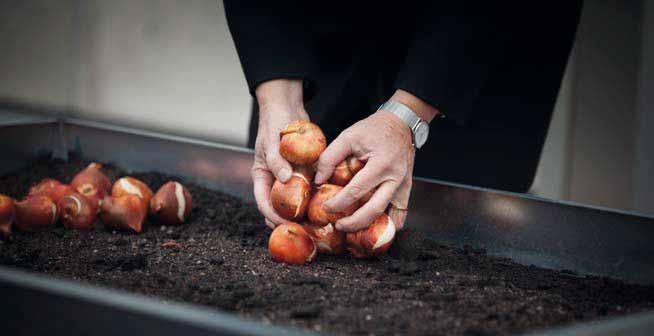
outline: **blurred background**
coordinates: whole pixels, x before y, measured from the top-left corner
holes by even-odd
[[[30,0],[14,1],[0,0],[0,106],[34,107],[70,116],[242,146],[246,143],[251,100],[227,26],[221,0],[126,0],[112,1],[90,0]],[[586,0],[573,51],[569,61],[536,178],[530,193],[544,197],[654,214],[654,54],[654,1],[638,0],[610,1]]]

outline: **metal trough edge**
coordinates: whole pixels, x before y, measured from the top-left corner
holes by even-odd
[[[124,334],[129,335],[137,335],[137,331],[146,332],[141,334],[174,335],[182,334],[191,336],[198,335],[312,335],[313,333],[254,322],[198,306],[167,302],[134,294],[58,279],[52,277],[32,274],[0,266],[0,297],[4,298],[0,310],[3,322],[3,331],[10,335],[66,334],[71,335],[83,334],[104,335]]]
[[[654,331],[654,312],[643,312],[630,315],[583,323],[577,323],[570,326],[557,327],[525,334],[523,336],[628,336],[651,336]]]

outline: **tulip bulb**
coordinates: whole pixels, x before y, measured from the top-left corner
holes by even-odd
[[[320,226],[312,224],[305,224],[303,227],[308,234],[312,237],[317,247],[318,253],[331,254],[342,254],[345,250],[345,233],[335,229],[332,223],[325,226]]]
[[[330,184],[325,184],[318,187],[316,192],[310,200],[308,208],[308,218],[313,224],[325,226],[330,223],[334,223],[341,218],[349,216],[357,210],[358,206],[358,202],[349,206],[348,208],[341,212],[333,213],[335,212],[329,212],[324,209],[324,203],[336,195],[344,187]]]
[[[95,207],[99,210],[101,202],[109,192],[112,185],[110,180],[102,171],[102,165],[94,162],[90,164],[83,170],[76,174],[70,184],[74,189],[95,204]]]
[[[15,213],[14,200],[8,196],[0,194],[0,238],[5,239],[11,235],[12,225],[14,221],[15,217]]]
[[[27,196],[24,200],[15,203],[16,227],[25,231],[35,231],[46,230],[54,227],[58,218],[58,212],[56,203],[48,196],[41,195]]]
[[[310,262],[314,259],[317,251],[316,245],[310,235],[305,231],[301,225],[294,223],[286,223],[275,228],[269,239],[269,251],[273,259],[277,262],[291,264],[302,264]]]
[[[326,140],[325,136],[321,130],[317,125],[306,120],[299,120],[289,123],[280,133],[280,146],[279,151],[282,157],[292,163],[299,165],[311,165],[318,160],[319,156],[326,149]]]
[[[146,209],[149,205],[153,195],[152,191],[146,184],[139,180],[131,177],[124,177],[117,180],[114,184],[111,191],[111,195],[117,197],[123,196],[128,194],[132,194],[137,196],[143,200],[146,207]]]
[[[102,203],[99,215],[106,228],[108,228],[132,231],[137,233],[141,232],[143,222],[147,214],[147,208],[143,203],[143,199],[133,194],[126,194],[122,196],[107,196]]]
[[[354,176],[357,173],[364,167],[364,163],[355,157],[351,156],[345,160],[338,164],[335,168],[329,181],[329,183],[341,186],[345,186]]]
[[[75,192],[62,198],[57,205],[60,212],[60,216],[64,226],[69,229],[88,230],[92,228],[98,211],[93,202],[81,194],[76,192]]]
[[[348,248],[354,257],[359,258],[366,258],[382,254],[386,252],[389,249],[393,242],[396,230],[393,222],[387,214],[382,214],[374,220],[372,224],[368,228],[355,232],[346,234],[346,240]]]
[[[304,218],[310,200],[311,184],[306,175],[298,172],[294,172],[290,179],[285,183],[278,181],[274,182],[271,192],[271,202],[276,212],[283,218],[291,221],[298,222]]]
[[[112,185],[110,180],[102,171],[102,165],[97,163],[91,163],[84,169],[75,175],[70,184],[73,188],[77,189],[81,186],[86,184],[90,184],[96,187],[97,189],[105,191],[105,193],[109,191]]]
[[[183,223],[189,215],[192,209],[192,196],[184,186],[177,182],[169,181],[162,186],[151,199],[150,204],[150,212],[156,219],[158,221],[166,225],[177,225]]]
[[[36,185],[30,188],[28,196],[46,196],[50,197],[55,204],[56,204],[65,196],[75,192],[73,188],[58,181],[50,178],[44,179]]]

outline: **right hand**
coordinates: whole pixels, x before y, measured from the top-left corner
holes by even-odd
[[[256,89],[256,94],[259,110],[258,134],[255,143],[255,154],[254,163],[251,171],[254,187],[254,194],[259,211],[266,217],[266,225],[272,228],[289,221],[282,218],[275,212],[270,200],[270,193],[275,179],[285,183],[292,176],[292,166],[279,154],[280,132],[289,122],[297,120],[308,120],[309,118],[303,103],[303,84],[301,79],[277,79],[262,83]]]

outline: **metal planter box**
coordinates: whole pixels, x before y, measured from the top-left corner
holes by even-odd
[[[643,284],[654,284],[654,218],[650,216],[555,201],[529,196],[416,178],[411,199],[412,208],[408,220],[409,225],[421,228],[445,243],[485,247],[489,254],[508,257],[519,263],[605,276]],[[0,267],[0,315],[3,321],[3,331],[13,334],[122,334],[249,335],[310,334],[310,332],[266,325],[196,306],[161,302],[152,299]],[[153,170],[177,175],[199,184],[252,200],[249,170],[252,163],[252,151],[241,148],[75,119],[59,119],[0,111],[0,175],[30,164],[37,156],[48,155],[63,158],[72,151],[84,159],[111,162],[128,170],[138,171]],[[561,327],[541,332],[548,335],[646,335],[654,331],[654,313],[646,312],[625,317]]]

